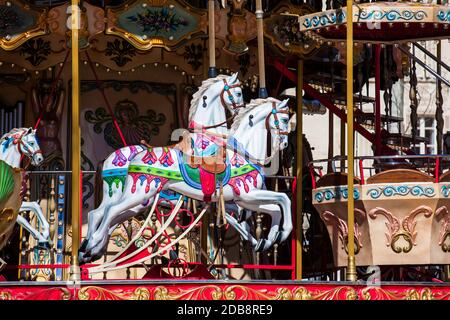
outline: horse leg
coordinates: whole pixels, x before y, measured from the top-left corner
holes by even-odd
[[[30,225],[30,223],[23,217],[19,214],[17,217],[17,218],[16,222],[29,232],[33,237],[35,239],[40,243],[44,243],[48,242],[48,237],[46,238],[43,237],[43,235]]]
[[[97,256],[105,246],[109,238],[108,234],[113,224],[119,224],[126,220],[129,216],[122,216],[123,213],[141,204],[146,203],[146,205],[151,204],[150,200],[154,197],[157,189],[151,181],[153,187],[149,189],[149,192],[145,192],[145,187],[139,186],[133,194],[130,190],[132,183],[132,179],[128,177],[126,185],[129,186],[123,194],[120,200],[115,204],[109,207],[105,212],[104,217],[99,227],[92,236],[87,247],[85,256]]]
[[[107,183],[103,181],[103,193],[102,200],[100,204],[97,209],[91,210],[88,214],[88,227],[87,234],[80,247],[79,251],[82,252],[85,250],[92,235],[97,229],[103,219],[105,208],[106,210],[107,206],[117,202],[120,198],[122,194],[121,188],[114,188],[114,183],[112,186],[112,196],[109,195],[109,187]]]
[[[255,251],[263,251],[267,250],[276,242],[280,235],[279,228],[281,217],[280,209],[278,205],[271,205],[273,204],[266,205],[262,205],[244,202],[245,201],[238,201],[239,206],[241,206],[245,211],[250,212],[260,212],[268,214],[271,216],[271,225],[269,233],[266,239],[261,239],[255,243],[252,242],[252,245]],[[240,227],[244,229],[249,233],[250,227],[245,219],[244,221],[240,222]]]
[[[42,211],[41,207],[40,206],[37,202],[28,202],[24,201],[21,205],[19,212],[28,211],[33,211],[36,215],[41,225],[43,231],[41,232],[42,236],[47,242],[50,236],[50,227],[48,222]]]
[[[253,205],[258,205],[262,211],[267,209],[266,204],[276,204],[280,206],[282,210],[283,219],[283,223],[280,237],[279,242],[285,241],[290,234],[293,228],[292,222],[291,209],[291,202],[289,198],[286,194],[267,190],[253,190],[248,193],[241,194],[240,197],[242,201],[238,202],[243,204],[243,206],[248,204]]]
[[[237,221],[234,217],[227,213],[226,214],[225,213],[226,217],[228,223],[242,236],[244,240],[249,241],[253,247],[256,247],[258,242],[253,236],[250,232],[250,228],[248,228]]]

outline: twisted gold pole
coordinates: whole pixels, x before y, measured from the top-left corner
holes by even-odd
[[[354,105],[353,100],[353,6],[352,0],[347,0],[347,79],[347,137],[348,169],[348,262],[346,278],[350,281],[356,281],[357,277],[356,271],[355,256],[354,231],[354,151],[353,112]]]
[[[71,186],[72,194],[71,201],[72,223],[72,244],[71,259],[70,280],[75,281],[80,280],[80,274],[78,256],[78,252],[80,240],[80,189],[81,185],[80,176],[81,172],[80,167],[80,157],[81,159],[80,145],[79,108],[79,33],[80,15],[79,0],[72,0],[71,22],[71,38],[72,60],[72,147],[72,169]]]
[[[296,175],[296,212],[294,213],[296,218],[296,268],[295,277],[298,281],[302,279],[302,236],[303,216],[302,214],[303,210],[302,206],[303,196],[303,186],[302,182],[303,172],[303,127],[302,123],[303,117],[303,101],[302,97],[303,83],[303,60],[298,60],[297,77],[298,77],[297,82],[296,96],[297,100],[296,124],[297,142],[296,166],[297,170]]]
[[[208,33],[209,55],[209,65],[208,77],[213,78],[217,76],[216,62],[215,51],[215,15],[214,17],[215,11],[215,0],[209,0],[208,3]]]
[[[260,85],[259,94],[259,98],[267,98],[268,96],[266,85],[265,68],[264,45],[264,38],[263,19],[264,13],[262,9],[262,0],[256,0],[256,11],[255,11],[257,27],[258,54],[259,74],[259,87]]]

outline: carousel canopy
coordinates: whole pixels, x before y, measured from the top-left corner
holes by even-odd
[[[448,27],[450,22],[450,6],[405,2],[371,2],[373,3],[355,4],[353,8],[354,41],[358,42],[387,43],[394,43],[421,40],[430,40],[450,37],[450,31]],[[306,15],[299,17],[300,31],[319,41],[345,41],[346,37],[347,9],[345,7]]]

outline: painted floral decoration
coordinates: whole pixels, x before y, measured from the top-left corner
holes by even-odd
[[[137,24],[141,27],[144,33],[151,33],[156,35],[162,32],[166,32],[175,31],[181,26],[187,26],[188,22],[184,19],[182,17],[178,17],[174,11],[165,7],[160,9],[149,8],[143,13],[138,13],[133,16],[127,17],[128,20]]]

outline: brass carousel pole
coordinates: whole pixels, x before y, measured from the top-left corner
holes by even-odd
[[[353,0],[347,0],[347,73],[347,136],[347,151],[348,155],[347,159],[348,165],[348,261],[346,277],[348,281],[356,281],[357,277],[356,270],[354,240],[354,152],[353,111],[354,104],[353,101],[353,6]]]
[[[296,218],[295,220],[296,224],[296,253],[295,251],[296,259],[295,277],[297,281],[302,279],[302,236],[303,214],[302,216],[303,208],[303,186],[302,182],[303,174],[303,102],[302,94],[303,86],[303,71],[304,64],[302,59],[298,60],[297,77],[298,75],[296,92],[297,100],[296,124],[297,140],[297,155],[296,165],[297,169],[296,176],[296,211],[294,214]]]
[[[71,188],[72,194],[71,201],[72,223],[72,245],[71,260],[70,279],[76,281],[80,279],[80,274],[78,256],[78,252],[80,240],[80,189],[81,185],[80,176],[81,172],[80,167],[80,144],[79,111],[79,33],[80,15],[79,0],[72,0],[71,25],[71,38],[72,60],[72,141],[72,156],[71,161],[72,165]]]
[[[265,68],[264,45],[264,38],[263,19],[264,13],[262,9],[262,0],[256,0],[256,11],[255,11],[257,27],[258,52],[259,77],[259,98],[267,98],[268,96],[266,85]]]
[[[208,75],[211,79],[217,76],[216,62],[215,51],[215,15],[214,17],[215,11],[215,0],[208,0],[208,20],[209,18],[208,25],[208,33],[209,55],[209,61],[210,66],[209,68]]]

